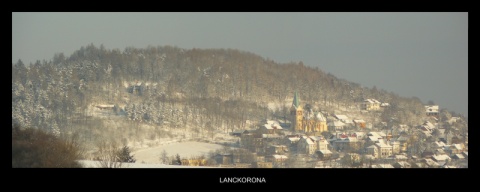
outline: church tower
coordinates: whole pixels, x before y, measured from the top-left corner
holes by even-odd
[[[291,124],[292,130],[297,131],[302,131],[303,129],[302,125],[303,115],[303,110],[300,104],[300,100],[296,91],[294,97],[292,104],[292,108],[291,106],[290,112],[293,117],[293,120]]]

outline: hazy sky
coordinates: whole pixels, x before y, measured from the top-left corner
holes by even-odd
[[[187,49],[196,48],[233,48],[251,52],[278,62],[302,61],[306,65],[315,66],[340,78],[359,83],[363,86],[380,88],[408,97],[417,96],[425,103],[430,100],[444,108],[468,115],[468,13],[12,13],[12,63],[16,63],[20,58],[26,64],[45,59],[50,61],[54,54],[62,52],[68,57],[81,47],[92,43],[98,47],[101,43],[108,49],[118,48],[122,51],[127,45],[145,49],[148,45],[172,45]]]

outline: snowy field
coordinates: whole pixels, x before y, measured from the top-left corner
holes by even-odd
[[[216,168],[218,167],[214,167],[196,166],[186,166],[172,165],[156,164],[152,164],[134,163],[123,163],[121,168]],[[98,168],[100,167],[98,161],[86,160],[79,160],[78,162],[82,164],[84,168]]]
[[[145,149],[140,149],[132,152],[132,153],[139,164],[143,162],[147,164],[160,164],[160,153],[164,150],[166,151],[169,157],[179,154],[181,158],[189,158],[193,156],[206,155],[209,151],[219,149],[223,147],[222,145],[206,143],[198,142],[182,142],[178,143],[172,143],[156,147],[153,147]]]

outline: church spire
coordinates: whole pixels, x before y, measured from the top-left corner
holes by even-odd
[[[300,105],[300,100],[296,91],[295,92],[294,97],[292,105],[296,108],[298,108]]]

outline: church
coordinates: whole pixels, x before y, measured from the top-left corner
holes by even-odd
[[[292,130],[299,132],[307,133],[320,134],[320,133],[328,130],[326,122],[326,118],[319,112],[315,112],[309,107],[304,111],[303,107],[300,104],[300,100],[296,91],[294,97],[290,113],[292,118],[291,125]]]

